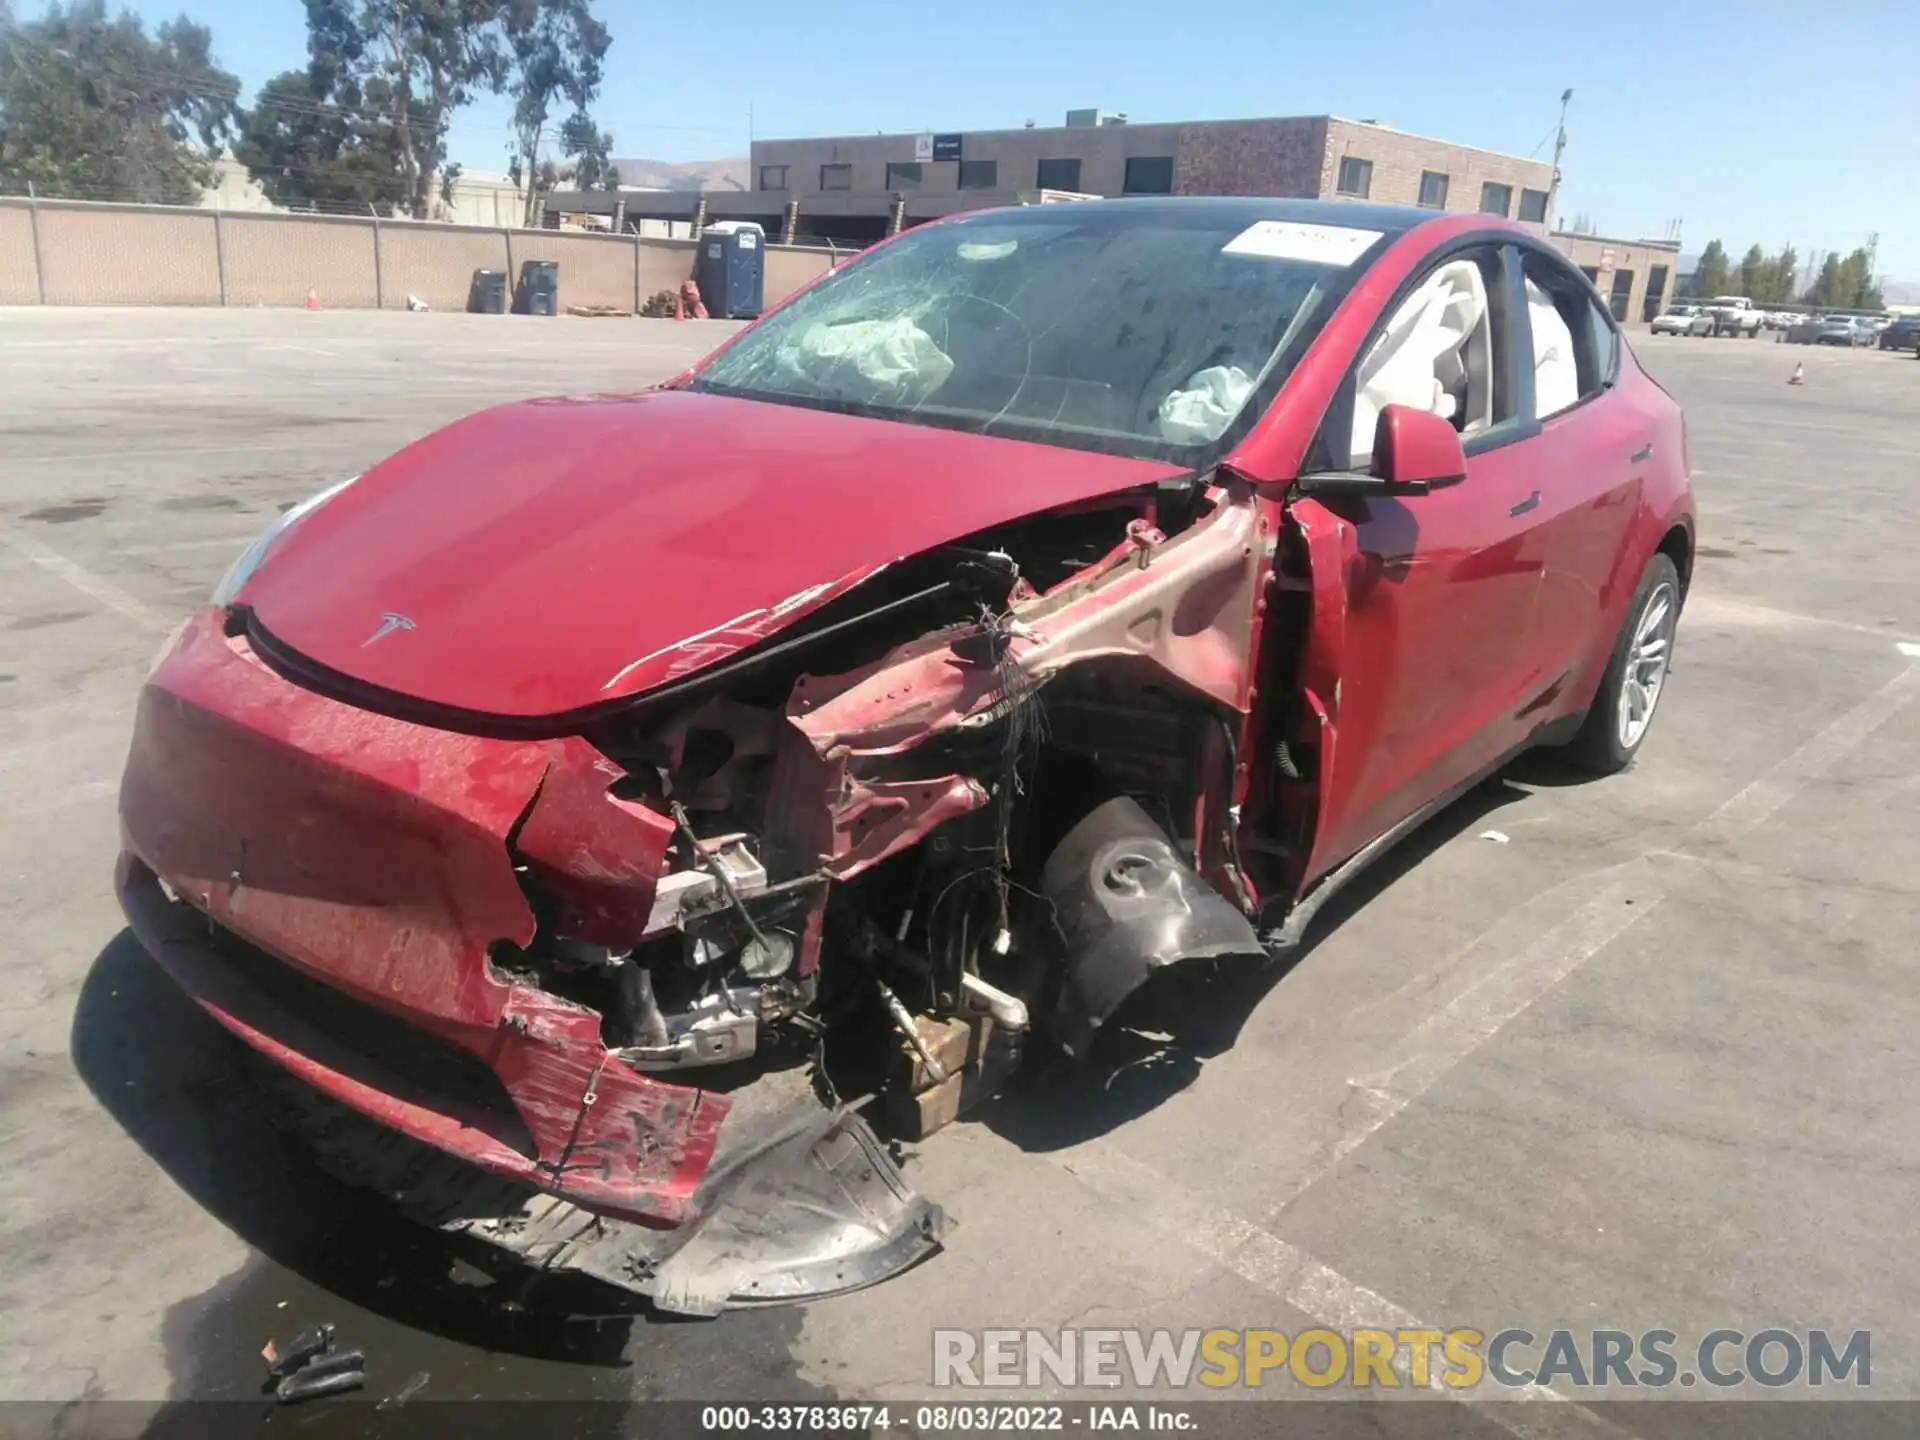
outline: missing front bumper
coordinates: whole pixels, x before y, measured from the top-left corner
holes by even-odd
[[[820,1105],[801,1071],[776,1072],[733,1094],[711,1163],[671,1226],[623,1220],[538,1187],[541,1173],[482,1106],[454,1104],[359,1060],[351,1046],[280,1004],[222,955],[191,908],[166,898],[153,874],[132,856],[122,856],[118,881],[123,908],[143,945],[192,999],[275,1068],[311,1131],[327,1138],[319,1159],[342,1177],[396,1199],[415,1219],[482,1244],[518,1264],[590,1276],[678,1313],[707,1316],[741,1306],[792,1303],[863,1288],[907,1269],[936,1251],[949,1223],[940,1208],[916,1194],[866,1123],[848,1110]]]

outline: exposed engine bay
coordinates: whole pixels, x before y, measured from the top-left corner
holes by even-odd
[[[775,637],[651,693],[586,736],[628,771],[615,793],[671,818],[674,840],[641,935],[619,936],[593,924],[526,864],[518,869],[542,926],[533,946],[497,951],[495,966],[598,1011],[610,1050],[641,1073],[667,1074],[746,1061],[777,1035],[788,1049],[820,1050],[834,1074],[884,1096],[891,1122],[916,1139],[937,1129],[1009,1075],[1036,1033],[1075,1054],[1152,971],[1179,959],[1262,953],[1223,810],[1235,729],[1228,700],[1255,611],[1253,510],[1220,490],[1130,497],[1029,520],[892,566]]]

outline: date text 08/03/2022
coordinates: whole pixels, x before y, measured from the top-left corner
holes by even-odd
[[[980,1403],[897,1405],[878,1403],[802,1405],[717,1405],[701,1407],[699,1428],[702,1433],[829,1432],[867,1433],[898,1428],[911,1434],[970,1433],[1063,1432],[1067,1430],[1193,1432],[1199,1427],[1190,1409],[1161,1403],[1063,1404],[996,1404]]]

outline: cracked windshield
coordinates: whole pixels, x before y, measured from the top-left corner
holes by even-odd
[[[1085,218],[1004,213],[935,226],[903,237],[802,296],[724,352],[701,374],[695,388],[1129,454],[1180,456],[1206,449],[1234,427],[1257,388],[1280,376],[1330,308],[1329,287],[1347,266],[1295,259],[1249,242],[1242,214],[1129,214],[1124,208]]]

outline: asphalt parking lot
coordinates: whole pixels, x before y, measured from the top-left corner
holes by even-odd
[[[1637,768],[1594,784],[1530,761],[1456,805],[1324,916],[1308,951],[1255,1001],[1233,1044],[1159,1048],[968,1119],[920,1149],[909,1175],[958,1220],[946,1253],[884,1287],[802,1309],[738,1314],[710,1324],[561,1322],[503,1308],[456,1282],[423,1236],[314,1173],[260,1117],[230,1041],[169,988],[125,933],[111,895],[115,790],[140,678],[163,638],[277,510],[461,413],[524,394],[629,388],[665,378],[717,340],[720,325],[393,314],[0,310],[0,782],[10,820],[0,841],[0,893],[13,943],[0,990],[0,1400],[159,1402],[254,1396],[264,1339],[327,1319],[370,1357],[370,1398],[781,1398],[926,1396],[933,1326],[1429,1326],[1872,1331],[1873,1395],[1920,1399],[1920,1255],[1907,1243],[1920,1185],[1920,684],[1920,367],[1911,356],[1642,336],[1635,349],[1688,410],[1702,544],[1671,683]],[[1570,1406],[1502,1406],[1500,1429],[1569,1435],[1600,1423]]]

